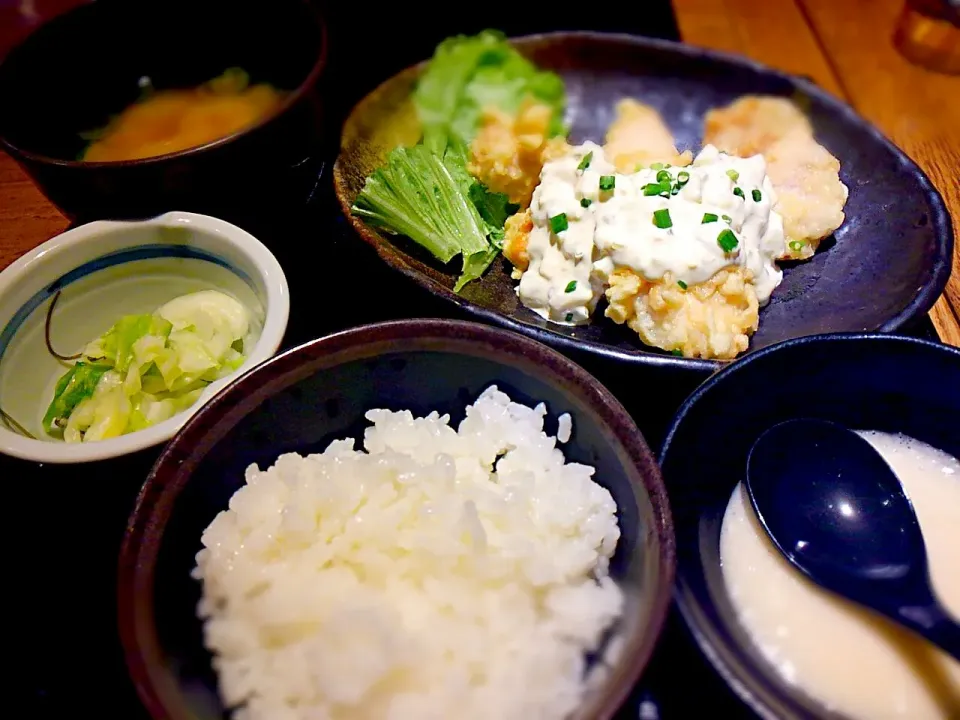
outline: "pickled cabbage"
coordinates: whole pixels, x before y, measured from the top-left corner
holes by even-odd
[[[123,316],[103,335],[87,345],[80,359],[59,380],[43,421],[45,432],[69,442],[87,442],[107,439],[146,428],[170,418],[194,404],[207,385],[234,372],[242,365],[254,340],[251,313],[242,303],[221,291],[205,290],[177,297],[150,314]]]

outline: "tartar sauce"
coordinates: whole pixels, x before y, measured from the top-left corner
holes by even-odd
[[[522,303],[550,321],[569,324],[586,323],[603,293],[610,273],[617,268],[629,268],[649,282],[661,281],[668,272],[682,288],[702,283],[724,268],[739,265],[750,271],[760,305],[766,304],[783,277],[774,260],[786,252],[782,217],[771,209],[777,200],[762,155],[745,158],[730,157],[708,144],[688,167],[666,167],[656,164],[626,175],[617,173],[600,146],[588,141],[563,158],[545,164],[531,202],[532,229],[528,243],[529,266],[521,277],[517,292]]]

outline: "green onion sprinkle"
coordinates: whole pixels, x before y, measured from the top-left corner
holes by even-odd
[[[725,229],[717,236],[717,243],[725,253],[731,252],[738,247],[739,242],[735,234],[729,229]]]
[[[653,214],[653,224],[660,229],[666,229],[672,227],[673,223],[668,209],[655,210]]]

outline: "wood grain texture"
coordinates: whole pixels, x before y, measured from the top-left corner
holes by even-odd
[[[844,93],[861,114],[873,122],[922,167],[944,198],[954,222],[955,253],[953,260],[953,274],[945,295],[955,315],[960,315],[960,77],[934,73],[909,63],[894,49],[891,39],[904,0],[846,0],[839,2],[824,0],[797,0],[824,47],[829,48],[830,61],[840,79]]]
[[[69,223],[36,188],[15,162],[7,155],[0,151],[0,269],[4,268],[21,255],[65,229]]]
[[[892,34],[904,0],[764,0],[674,0],[674,8],[683,41],[696,45],[741,53],[778,69],[809,76],[821,86],[850,102],[862,115],[875,124],[920,165],[943,196],[954,222],[955,248],[952,279],[930,316],[942,340],[960,347],[960,149],[960,77],[937,74],[915,66],[903,59],[892,45]]]
[[[673,4],[682,39],[691,44],[740,54],[794,74],[807,76],[829,92],[842,97],[841,88],[827,60],[821,52],[812,33],[802,31],[806,26],[806,21],[798,6],[791,0],[674,0]]]

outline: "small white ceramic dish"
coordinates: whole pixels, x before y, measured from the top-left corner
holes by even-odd
[[[37,247],[0,272],[0,408],[35,437],[25,437],[0,419],[0,453],[42,463],[81,463],[122,456],[169,440],[192,414],[237,376],[275,354],[282,341],[289,315],[289,290],[282,269],[273,254],[252,235],[233,225],[212,217],[184,212],[169,212],[152,219],[132,222],[98,221],[76,227]],[[42,420],[57,380],[70,366],[51,356],[46,348],[44,329],[48,308],[57,290],[62,291],[51,319],[51,344],[58,353],[67,355],[79,352],[86,344],[108,330],[122,315],[148,313],[177,296],[203,289],[217,289],[232,295],[251,309],[260,327],[259,337],[243,365],[234,374],[211,384],[191,408],[152,427],[122,436],[95,442],[69,444],[44,434]]]

